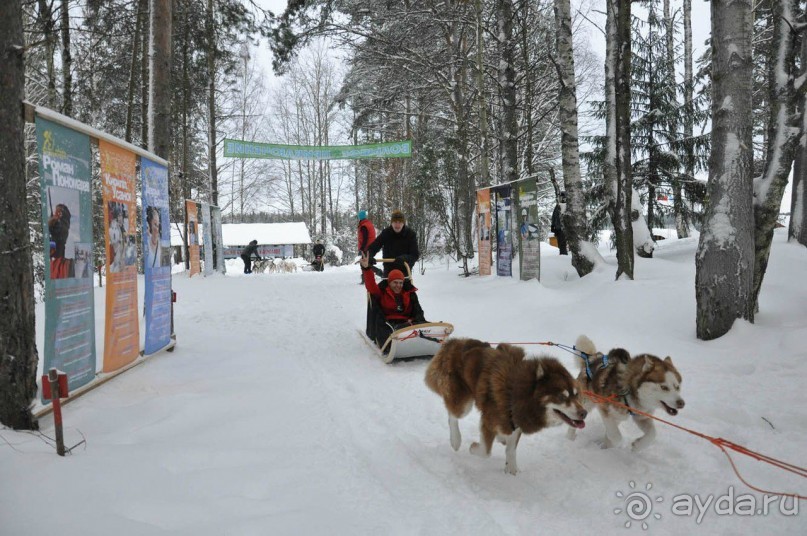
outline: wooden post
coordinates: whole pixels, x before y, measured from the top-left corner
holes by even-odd
[[[65,450],[63,432],[60,396],[61,398],[57,369],[51,368],[48,373],[48,379],[50,384],[51,398],[53,408],[54,424],[57,448],[57,454],[61,456],[65,456]]]

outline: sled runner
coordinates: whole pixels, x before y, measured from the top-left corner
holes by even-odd
[[[391,363],[396,360],[423,357],[423,358],[435,356],[440,347],[442,342],[452,333],[454,328],[452,324],[443,322],[430,322],[401,328],[392,332],[381,349],[360,330],[359,331],[362,337],[384,363]]]

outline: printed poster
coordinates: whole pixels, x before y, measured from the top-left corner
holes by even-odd
[[[41,118],[36,117],[36,126],[38,147],[45,257],[49,259],[45,269],[45,318],[44,371],[56,368],[66,373],[71,391],[86,384],[95,378],[96,367],[93,280],[93,257],[90,138],[85,135]],[[43,404],[51,401],[42,399]]]
[[[519,217],[518,226],[520,275],[521,280],[540,279],[540,240],[538,220],[537,189],[535,180],[522,180],[518,184],[518,212]]]
[[[136,197],[136,154],[100,139],[99,145],[106,254],[106,297],[103,372],[112,372],[137,359],[140,350],[137,293]]]
[[[478,246],[479,270],[479,275],[491,275],[491,228],[490,189],[477,190],[478,224],[477,226],[479,235]]]
[[[201,207],[203,230],[204,266],[204,275],[207,276],[212,274],[214,269],[213,254],[213,241],[211,225],[211,218],[210,205],[206,202],[202,202]]]
[[[200,273],[200,253],[198,233],[198,211],[196,202],[190,200],[186,200],[186,223],[188,242],[188,252],[190,264],[190,270],[189,277]]]
[[[509,185],[496,190],[497,244],[497,275],[502,276],[512,276],[512,259],[513,255],[512,224],[512,209],[511,190]]]
[[[171,342],[172,326],[171,310],[172,306],[171,265],[168,180],[167,168],[146,158],[141,157],[142,197],[142,226],[145,292],[144,299],[146,329],[144,354],[150,355],[167,346]]]
[[[211,206],[211,213],[214,247],[215,269],[222,273],[226,273],[226,266],[224,262],[225,258],[225,250],[223,242],[222,225],[222,218],[220,208],[215,206]]]

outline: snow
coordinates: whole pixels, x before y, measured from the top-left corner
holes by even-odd
[[[495,444],[489,460],[470,455],[467,448],[478,436],[478,412],[459,422],[464,441],[458,453],[450,449],[447,417],[440,400],[423,383],[426,360],[383,365],[358,334],[365,317],[365,297],[355,265],[314,272],[243,275],[238,267],[206,278],[175,274],[177,346],[175,352],[158,354],[64,407],[66,445],[88,441],[63,459],[39,435],[0,429],[0,533],[17,536],[58,532],[65,535],[466,534],[642,534],[638,519],[627,531],[626,495],[637,492],[661,498],[646,521],[652,534],[807,534],[807,514],[782,516],[775,501],[768,516],[718,515],[713,502],[697,524],[698,510],[687,516],[673,514],[674,497],[697,493],[699,497],[752,494],[761,506],[762,495],[742,485],[722,453],[707,441],[660,423],[656,443],[636,454],[626,445],[640,433],[633,423],[624,427],[625,446],[605,451],[599,447],[605,428],[594,412],[574,443],[567,441],[561,427],[522,437],[518,450],[519,475],[504,473],[504,446]],[[613,281],[617,261],[612,252],[600,250],[605,260],[582,280],[556,248],[542,244],[542,282],[494,277],[458,277],[459,269],[437,260],[415,281],[428,319],[453,322],[456,336],[471,336],[489,341],[553,341],[570,345],[584,332],[605,352],[615,346],[671,357],[683,375],[682,392],[687,406],[670,421],[804,467],[807,438],[804,388],[807,323],[807,249],[786,242],[786,229],[776,231],[755,325],[739,320],[726,336],[706,343],[695,338],[694,258],[698,238],[659,241],[653,259],[636,258],[634,281]],[[733,455],[744,478],[764,489],[807,494],[806,480],[743,456]],[[576,375],[577,357],[554,348],[527,346],[528,351],[555,355]],[[42,433],[53,437],[51,418],[41,419]],[[41,349],[42,307],[36,310]],[[102,333],[103,309],[95,311]]]

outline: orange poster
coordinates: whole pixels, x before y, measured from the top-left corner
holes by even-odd
[[[133,361],[138,357],[140,348],[137,301],[136,197],[135,192],[136,158],[135,154],[103,140],[99,140],[104,216],[104,229],[106,249],[106,294],[103,372],[112,372]]]
[[[188,238],[188,250],[190,265],[190,270],[189,277],[201,273],[200,260],[199,231],[198,212],[197,203],[191,200],[186,200],[186,219]]]
[[[490,236],[491,232],[490,193],[490,189],[477,190],[477,199],[478,229],[479,239],[478,243],[479,271],[479,275],[491,275],[491,243]]]

